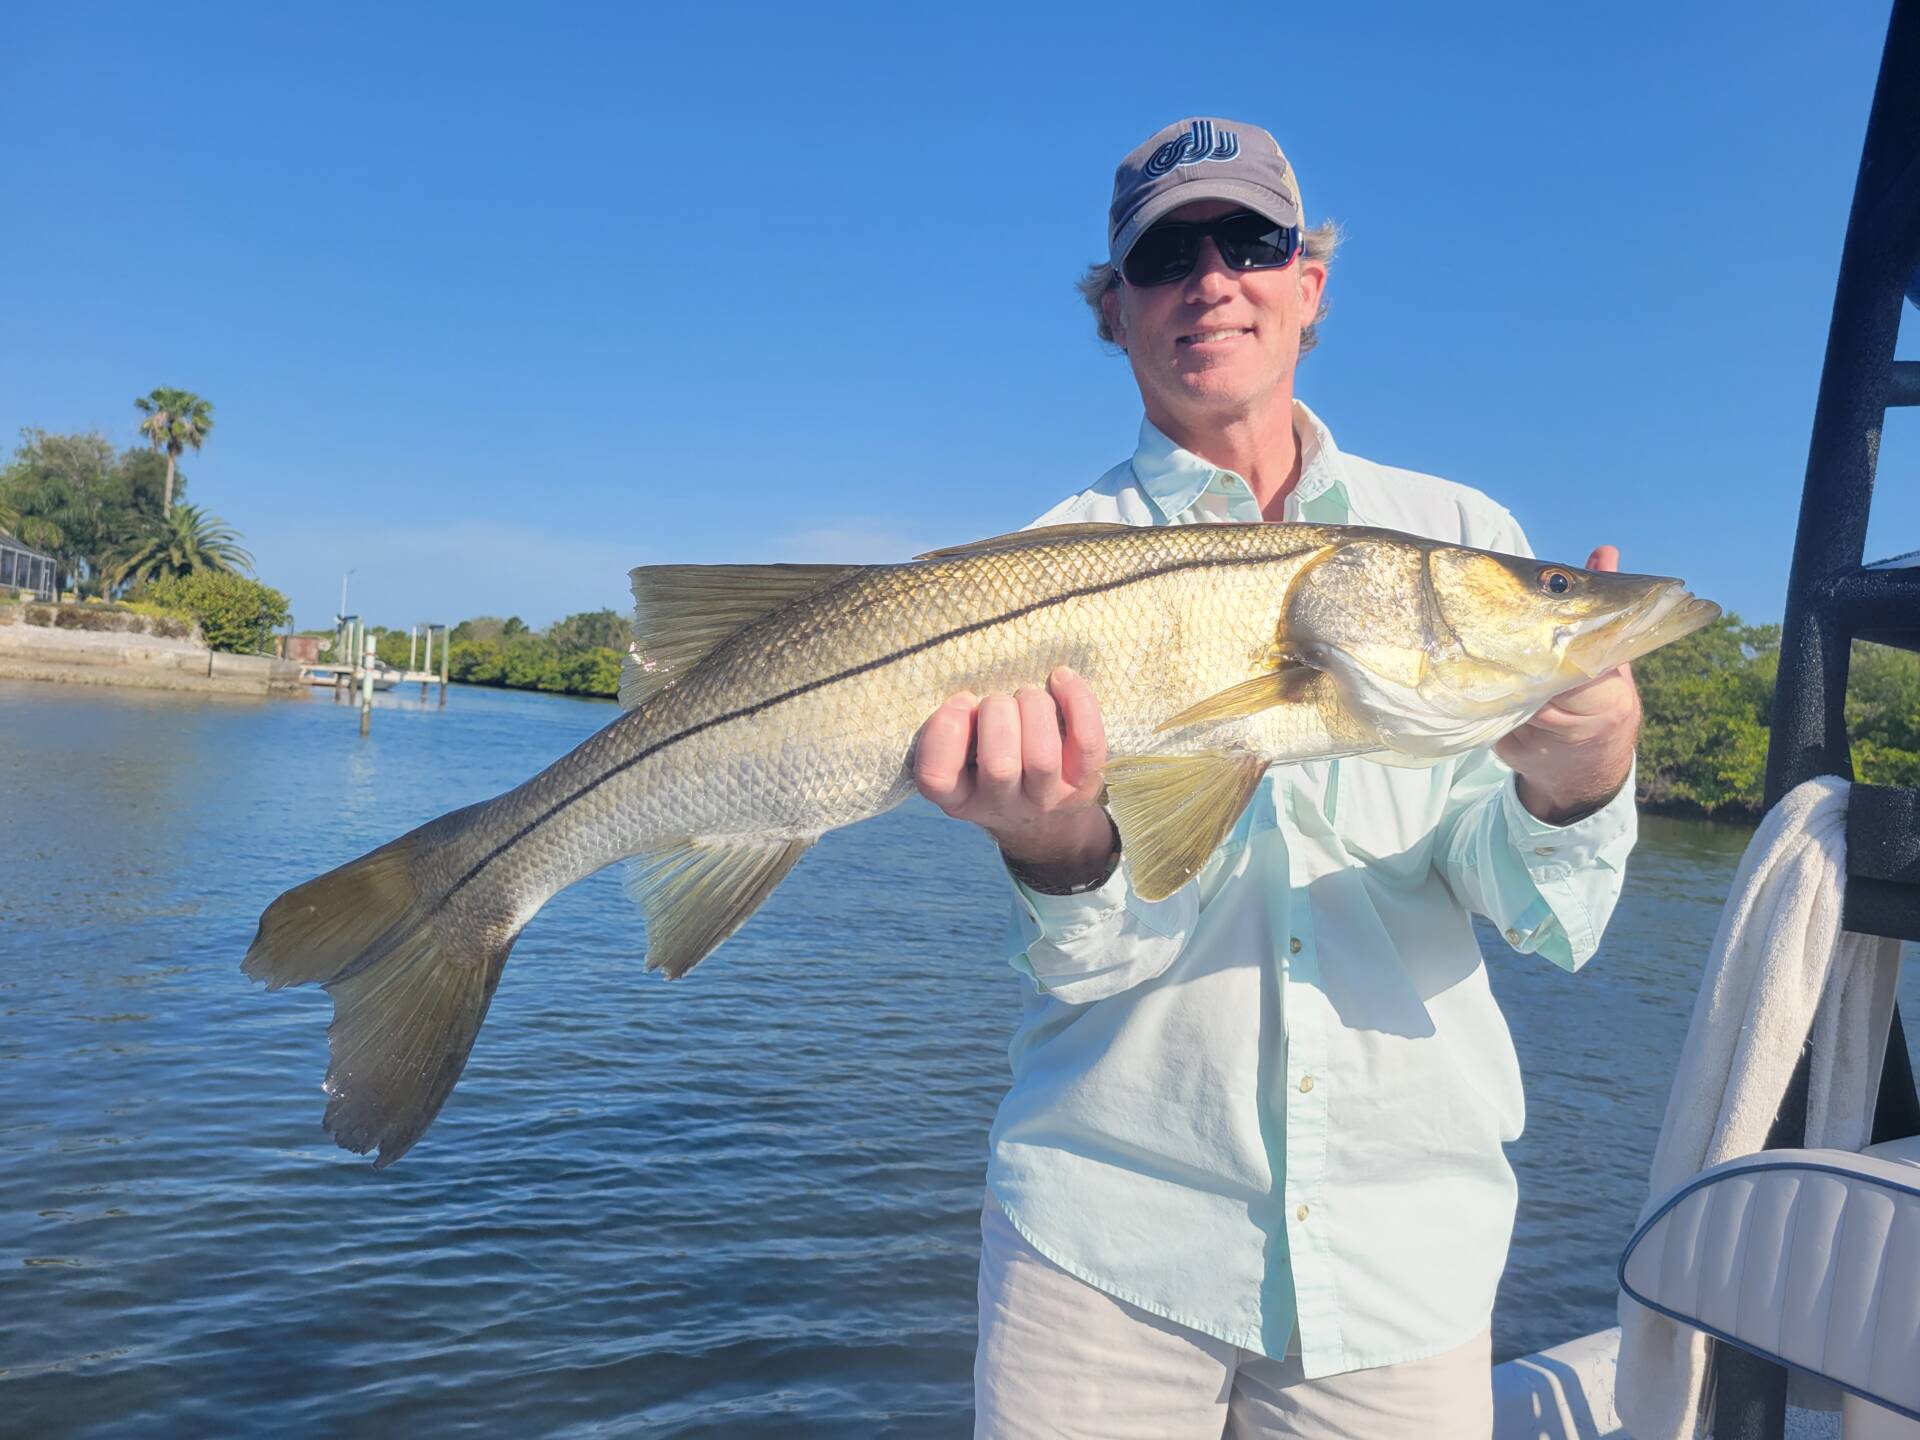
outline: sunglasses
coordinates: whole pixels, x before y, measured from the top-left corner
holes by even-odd
[[[1281,226],[1264,216],[1241,210],[1206,222],[1164,222],[1151,227],[1137,240],[1120,266],[1127,283],[1144,289],[1183,280],[1197,266],[1202,238],[1211,237],[1225,264],[1236,271],[1285,268],[1299,251],[1299,233],[1297,227]]]

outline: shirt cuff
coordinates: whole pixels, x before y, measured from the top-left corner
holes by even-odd
[[[1073,895],[1056,895],[1038,891],[1010,875],[1016,900],[1046,939],[1057,941],[1067,939],[1113,919],[1126,907],[1128,891],[1123,862],[1100,888]]]
[[[1597,951],[1603,926],[1617,898],[1627,858],[1637,838],[1637,811],[1634,800],[1637,759],[1617,793],[1600,809],[1567,825],[1554,825],[1533,815],[1517,797],[1517,775],[1509,775],[1503,789],[1502,807],[1511,841],[1539,898],[1507,926],[1503,937],[1518,951],[1539,953],[1566,970],[1575,971]]]
[[[1618,792],[1599,809],[1567,825],[1556,825],[1532,815],[1517,796],[1518,773],[1508,775],[1503,788],[1502,803],[1510,835],[1529,873],[1536,882],[1562,881],[1597,862],[1617,870],[1637,831],[1637,813],[1634,802],[1637,756]]]

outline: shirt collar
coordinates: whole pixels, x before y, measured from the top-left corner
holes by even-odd
[[[1137,448],[1131,462],[1135,478],[1152,501],[1170,521],[1186,513],[1210,484],[1220,479],[1246,486],[1243,477],[1214,465],[1178,445],[1143,416]],[[1310,517],[1323,523],[1337,523],[1347,517],[1346,489],[1341,478],[1340,453],[1327,427],[1302,401],[1293,401],[1296,434],[1301,447],[1301,477],[1289,500],[1289,518],[1305,514],[1305,506],[1326,497]]]

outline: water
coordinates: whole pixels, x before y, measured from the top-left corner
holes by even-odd
[[[638,916],[607,872],[558,897],[524,933],[459,1091],[403,1164],[377,1175],[318,1131],[329,1002],[317,990],[266,995],[236,971],[263,905],[284,888],[454,806],[515,783],[612,717],[605,704],[461,688],[444,711],[383,695],[365,742],[350,708],[326,702],[247,702],[0,682],[0,1240],[0,1431],[49,1436],[377,1433],[940,1436],[969,1434],[975,1269],[986,1129],[1003,1088],[1018,984],[999,960],[1004,883],[985,840],[918,805],[826,838],[725,952],[680,985],[644,973]],[[1606,951],[1575,977],[1483,937],[1528,1080],[1530,1128],[1512,1153],[1523,1191],[1515,1243],[1495,1320],[1496,1353],[1507,1357],[1612,1323],[1614,1262],[1636,1210],[1696,977],[1745,834],[1732,828],[1649,820]]]

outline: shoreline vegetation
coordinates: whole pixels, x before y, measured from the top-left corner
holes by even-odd
[[[629,641],[629,623],[610,609],[571,615],[538,632],[518,618],[479,617],[462,621],[448,631],[448,678],[454,682],[497,688],[529,690],[576,697],[611,699],[617,695],[623,657]],[[408,630],[369,625],[379,661],[402,669],[418,657]],[[306,631],[307,635],[330,636],[332,632]]]

